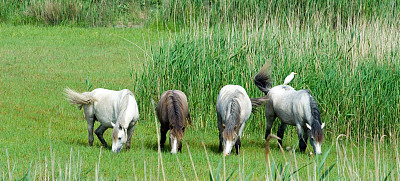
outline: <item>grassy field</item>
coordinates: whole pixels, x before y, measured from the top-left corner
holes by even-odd
[[[145,85],[138,82],[139,78],[131,78],[141,74],[148,67],[146,63],[152,56],[149,46],[159,47],[161,37],[170,37],[167,33],[140,28],[136,29],[94,28],[89,29],[61,27],[11,26],[2,24],[1,29],[1,84],[1,117],[2,121],[0,143],[0,171],[2,179],[36,178],[40,180],[50,178],[95,179],[118,179],[137,178],[141,180],[163,178],[157,152],[157,142],[155,120],[150,106],[150,97],[157,99],[157,92],[167,88],[167,82],[152,94],[144,94]],[[204,141],[214,177],[226,178],[232,173],[233,179],[261,179],[279,172],[275,177],[280,179],[300,168],[298,175],[293,174],[292,179],[313,177],[318,178],[333,164],[333,168],[329,173],[330,179],[357,178],[381,178],[389,175],[390,178],[398,178],[398,161],[397,131],[379,141],[368,136],[365,140],[344,131],[336,131],[328,126],[335,123],[325,119],[327,113],[322,117],[328,124],[327,138],[322,148],[325,152],[332,146],[323,167],[319,169],[318,164],[314,156],[286,151],[284,158],[276,143],[272,141],[271,156],[276,163],[272,170],[265,171],[263,130],[264,120],[261,110],[249,119],[244,136],[242,153],[238,156],[233,155],[226,158],[224,168],[222,155],[217,152],[217,130],[215,124],[214,102],[196,111],[196,107],[191,107],[195,125],[187,130],[182,154],[178,154],[184,175],[177,164],[177,158],[166,150],[162,154],[163,165],[167,179],[196,179],[186,145],[190,146],[190,150],[199,180],[210,179],[209,166],[202,142]],[[80,91],[102,87],[112,89],[128,88],[134,90],[140,106],[141,118],[134,133],[132,149],[116,155],[107,149],[102,149],[96,137],[93,147],[88,147],[86,125],[82,112],[68,103],[63,97],[62,90],[67,86]],[[261,95],[252,84],[251,78],[261,64],[260,60],[242,81],[234,82],[247,87],[252,97]],[[294,128],[289,127],[283,145],[296,148],[298,140]],[[348,134],[347,138],[336,140],[339,133]],[[193,95],[189,94],[191,106],[196,104]],[[106,131],[105,139],[110,143],[110,131]],[[138,47],[120,38],[119,35],[135,43]],[[216,95],[219,90],[214,90],[211,95]],[[325,102],[321,95],[318,102]],[[215,100],[211,96],[206,100]],[[304,79],[300,74],[297,79]],[[309,145],[307,152],[312,152]],[[294,87],[298,84],[295,78]]]
[[[0,30],[0,180],[95,180],[163,180],[165,175],[166,180],[263,180],[339,180],[400,180],[400,161],[398,144],[400,107],[400,62],[399,3],[395,1],[379,3],[374,1],[359,2],[349,1],[303,1],[293,4],[282,1],[272,1],[268,4],[251,1],[146,1],[142,2],[132,1],[62,1],[33,1],[23,4],[19,1],[2,1],[0,7]],[[287,127],[282,153],[274,139],[271,143],[270,164],[266,165],[264,155],[264,143],[265,119],[261,108],[251,116],[246,125],[243,137],[241,154],[223,158],[218,151],[218,135],[216,124],[215,101],[219,91],[225,84],[237,84],[243,86],[251,97],[258,97],[263,95],[255,86],[252,79],[265,62],[270,62],[274,86],[283,83],[284,77],[293,71],[298,73],[290,84],[296,89],[309,89],[317,101],[321,111],[322,121],[326,123],[323,155],[317,157],[309,154],[313,150],[309,144],[306,153],[298,153],[296,128]],[[131,150],[115,154],[108,149],[102,148],[99,140],[95,137],[94,146],[90,147],[87,140],[87,128],[82,111],[71,105],[66,101],[62,92],[66,86],[81,92],[101,88],[118,90],[128,88],[134,92],[139,106],[140,118],[133,135]],[[157,151],[156,121],[150,100],[158,101],[162,92],[169,89],[180,89],[187,94],[194,125],[187,129],[181,155],[171,155],[168,148],[160,156]],[[103,136],[110,145],[111,129]],[[76,9],[78,13],[72,15],[69,8]],[[279,124],[277,120],[272,132]],[[102,28],[96,26],[112,26]]]

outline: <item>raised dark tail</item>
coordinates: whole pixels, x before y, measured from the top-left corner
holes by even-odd
[[[172,91],[170,95],[169,95],[167,107],[168,114],[168,118],[171,125],[172,124],[174,128],[175,128],[178,130],[183,128],[184,126],[184,124],[182,106],[181,100],[179,95],[178,95]],[[178,134],[180,133],[175,133]]]
[[[270,64],[266,63],[257,74],[254,78],[255,85],[263,92],[267,95],[272,85],[271,80],[271,79],[270,75],[268,71],[269,65]]]

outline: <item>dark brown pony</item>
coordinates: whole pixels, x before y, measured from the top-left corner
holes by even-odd
[[[166,138],[166,133],[171,129],[169,136],[169,141],[171,148],[171,153],[176,154],[178,150],[181,152],[182,145],[181,141],[184,135],[186,125],[187,125],[186,118],[191,122],[190,117],[188,109],[188,104],[186,95],[182,91],[178,90],[168,90],[162,94],[156,109],[157,111],[157,117],[161,124],[160,130],[161,132],[161,137],[160,146],[163,150]]]

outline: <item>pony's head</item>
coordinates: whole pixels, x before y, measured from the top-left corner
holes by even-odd
[[[311,127],[307,122],[306,124],[307,128],[311,131],[309,131],[310,135],[310,142],[313,147],[315,154],[320,154],[322,153],[321,148],[322,142],[324,138],[324,136],[322,131],[323,127],[324,129],[325,123],[321,123],[323,124],[321,126],[318,121],[314,121],[313,123],[312,121]]]
[[[223,131],[222,134],[223,142],[222,140],[223,148],[223,155],[226,156],[230,154],[232,149],[235,144],[238,137],[237,133],[239,128],[238,125],[230,126],[226,127],[225,124],[222,124]]]
[[[182,144],[182,139],[184,135],[185,130],[185,126],[183,125],[175,124],[177,125],[170,124],[170,128],[169,141],[171,148],[171,152],[172,154],[176,154],[178,151],[181,152]]]
[[[111,122],[112,126],[113,126],[112,139],[112,151],[115,153],[119,153],[121,150],[123,146],[127,141],[127,128],[125,128],[120,124],[119,123],[115,124]]]

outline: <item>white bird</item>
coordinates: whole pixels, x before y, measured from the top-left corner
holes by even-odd
[[[291,81],[294,77],[295,73],[296,74],[298,73],[291,72],[291,74],[286,77],[284,81],[284,84],[282,85],[286,85],[291,82]]]

